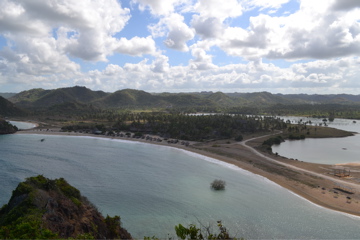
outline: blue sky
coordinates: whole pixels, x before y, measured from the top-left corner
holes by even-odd
[[[0,8],[0,92],[18,92],[35,88],[51,89],[79,85],[95,90],[111,92],[126,88],[138,89],[153,92],[181,92],[200,91],[253,92],[330,94],[337,93],[360,94],[360,59],[360,0],[328,0],[324,1],[304,0],[111,0],[104,1],[88,0],[1,0]]]

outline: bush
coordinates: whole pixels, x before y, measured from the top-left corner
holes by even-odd
[[[214,180],[211,184],[211,188],[215,190],[224,190],[225,188],[226,183],[225,181],[216,179],[217,180]]]

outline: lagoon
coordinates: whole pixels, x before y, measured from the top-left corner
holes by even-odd
[[[360,133],[360,123],[349,119],[336,119],[332,122],[328,122],[328,127],[331,127],[347,131],[356,132],[355,136],[340,138],[314,139],[296,140],[287,140],[279,145],[272,145],[273,153],[277,152],[281,156],[300,160],[300,161],[316,163],[327,164],[356,163],[360,163]],[[290,120],[293,124],[301,120],[304,122],[307,121],[311,121],[313,125],[322,123],[322,119],[315,118],[293,117],[280,117],[286,120]]]
[[[174,235],[174,226],[180,223],[184,225],[201,222],[205,224],[210,223],[214,225],[217,220],[222,220],[225,226],[238,237],[249,239],[279,238],[316,239],[352,239],[360,236],[360,218],[319,207],[260,176],[247,172],[229,164],[174,148],[121,140],[84,137],[16,134],[0,136],[0,204],[5,204],[9,199],[12,191],[24,178],[40,174],[50,178],[64,177],[68,182],[76,187],[95,204],[104,215],[120,215],[124,226],[136,238],[155,235],[160,238]],[[217,178],[227,181],[227,190],[218,192],[210,190],[210,183]],[[46,140],[41,142],[42,137]]]

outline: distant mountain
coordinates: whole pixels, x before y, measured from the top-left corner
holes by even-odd
[[[22,110],[17,107],[12,103],[6,99],[0,96],[0,116],[4,116],[2,117],[9,116],[21,116],[26,115],[26,112]]]
[[[6,99],[11,97],[17,94],[18,93],[0,93],[0,96]]]
[[[207,94],[204,96],[204,98],[210,100],[220,106],[225,106],[225,107],[241,105],[246,104],[248,104],[248,102],[246,99],[238,97],[231,97],[228,95],[224,93],[220,92],[215,92],[217,93],[213,93]],[[201,95],[204,95],[204,93],[201,93]]]
[[[8,99],[17,105],[17,106],[35,108],[47,108],[56,105],[60,105],[66,103],[75,103],[86,104],[94,101],[97,99],[107,96],[109,94],[102,91],[93,91],[85,87],[76,86],[69,88],[61,88],[53,90],[33,89],[28,91],[24,91]]]
[[[360,103],[360,95],[340,94],[321,95],[317,94],[312,95],[304,94],[276,94],[277,96],[293,101],[306,103],[313,104],[349,104]]]
[[[329,95],[285,94],[274,94],[267,92],[243,93],[202,92],[182,93],[156,93],[152,94],[141,90],[127,89],[120,90],[113,93],[108,93],[101,91],[93,91],[85,87],[75,86],[76,87],[62,88],[52,90],[34,89],[28,91],[24,91],[8,99],[17,106],[23,108],[52,111],[54,112],[79,111],[83,112],[90,108],[106,109],[123,108],[190,108],[208,110],[215,109],[239,107],[247,107],[272,106],[277,104],[286,105],[315,104],[345,104],[349,105],[360,104],[360,95],[351,95],[347,94]]]
[[[171,93],[173,94],[169,94],[159,95],[160,99],[167,103],[168,107],[195,107],[203,106],[212,107],[219,106],[213,100],[205,98],[197,94],[191,93],[192,94],[184,93]]]
[[[109,108],[116,108],[133,107],[137,106],[148,107],[152,107],[156,106],[160,104],[161,105],[162,103],[160,99],[153,95],[144,91],[139,90],[127,89],[123,89],[125,90],[120,90],[106,96],[94,102],[95,106]]]

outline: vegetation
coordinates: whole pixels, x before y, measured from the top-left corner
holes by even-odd
[[[17,127],[11,124],[3,119],[0,118],[0,134],[9,134],[14,133],[19,130],[18,129]]]
[[[223,225],[221,221],[218,221],[217,224],[218,230],[217,234],[216,232],[212,232],[211,227],[212,226],[202,226],[202,228],[197,228],[195,224],[190,224],[189,227],[184,227],[184,226],[180,224],[176,226],[175,227],[176,234],[179,238],[184,240],[187,239],[203,240],[208,239],[208,240],[235,239],[237,238],[231,237],[227,229]],[[243,238],[238,239],[242,240]]]
[[[266,115],[298,115],[327,118],[331,120],[335,118],[349,118],[360,119],[360,96],[343,94],[339,95],[314,95],[294,94],[290,95],[272,94],[267,92],[247,93],[200,92],[190,93],[169,93],[151,94],[140,90],[126,89],[120,90],[113,93],[108,93],[101,91],[93,91],[84,87],[76,86],[75,87],[61,88],[52,90],[34,89],[22,92],[13,96],[8,99],[18,108],[28,109],[30,115],[43,116],[54,116],[79,117],[86,114],[95,114],[107,112],[115,113],[128,110],[133,111],[156,111],[174,113],[194,113],[194,112],[247,114]],[[12,115],[11,111],[8,115]]]
[[[261,131],[271,131],[277,129],[284,129],[288,126],[281,120],[276,118],[255,116],[221,114],[211,115],[197,115],[162,113],[127,113],[109,114],[107,118],[109,121],[114,122],[112,126],[105,127],[103,124],[100,129],[99,124],[85,124],[67,125],[61,128],[64,131],[77,131],[90,132],[96,129],[105,132],[111,132],[130,131],[136,133],[135,136],[141,136],[144,134],[156,134],[166,138],[174,138],[183,140],[200,141],[205,141],[219,139],[226,139],[233,138],[241,142],[243,133],[253,133]],[[99,119],[100,115],[89,115],[85,118],[95,119]]]
[[[226,185],[226,182],[222,180],[216,179],[211,183],[211,188],[215,190],[224,190]]]
[[[26,114],[26,112],[15,106],[16,105],[12,103],[6,99],[0,96],[0,116],[25,116]]]
[[[52,180],[40,175],[39,176],[27,178],[26,181],[20,183],[13,192],[8,204],[4,205],[0,210],[0,239],[47,239],[70,238],[76,238],[97,239],[101,238],[122,239],[130,239],[131,235],[126,230],[121,227],[120,216],[104,218],[90,202],[85,197],[81,196],[80,191],[69,184],[63,178]]]

